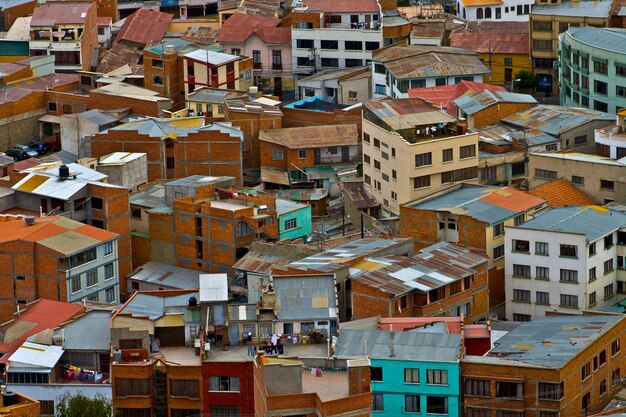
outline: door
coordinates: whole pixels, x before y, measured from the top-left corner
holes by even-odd
[[[505,81],[510,82],[513,80],[513,76],[512,73],[513,69],[511,68],[505,68]]]
[[[239,328],[239,324],[229,325],[230,344],[233,346],[238,345],[240,340],[239,333],[240,335]]]
[[[284,334],[293,334],[293,323],[284,323],[283,326],[283,330]]]
[[[48,213],[48,203],[47,199],[42,198],[40,201],[40,205],[41,209],[44,214]]]
[[[315,148],[314,151],[314,164],[316,165],[321,163],[321,153],[319,148]]]
[[[160,344],[162,346],[185,346],[185,330],[184,326],[179,326],[175,327],[159,327],[155,328],[155,336],[159,338]]]
[[[110,370],[110,358],[109,354],[99,354],[99,372],[108,374]]]
[[[341,147],[342,157],[342,162],[346,163],[350,161],[349,152],[349,146],[343,146]]]
[[[281,101],[282,99],[282,78],[280,77],[274,77],[274,95],[276,95]]]

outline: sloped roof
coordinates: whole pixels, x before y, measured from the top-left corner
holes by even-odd
[[[476,32],[472,33],[464,32],[458,32],[450,35],[450,46],[469,49],[478,53],[509,54],[517,54],[528,55],[529,51],[529,34],[512,34],[488,32]]]
[[[201,27],[193,26],[188,28],[182,36],[181,39],[185,40],[199,43],[204,44],[211,44],[217,41],[217,36],[221,29],[212,27]]]
[[[227,63],[239,60],[239,56],[235,55],[227,54],[215,51],[199,49],[188,53],[183,56],[187,58],[217,66],[223,65]]]
[[[460,215],[466,215],[490,225],[494,225],[533,208],[537,208],[544,204],[545,200],[512,187],[493,187],[460,185],[441,195],[419,201],[409,206],[415,209],[448,212]]]
[[[318,252],[318,251],[305,245],[291,244],[274,244],[262,242],[253,242],[248,253],[233,265],[233,269],[240,270],[263,275],[269,275],[273,267],[278,267]]]
[[[0,359],[0,363],[6,363],[13,352],[17,350],[27,338],[44,330],[54,328],[67,321],[85,309],[81,304],[74,304],[42,299],[28,306],[26,310],[13,320],[4,324],[0,333],[0,352],[6,352]]]
[[[92,310],[55,330],[55,335],[62,335],[64,340],[63,344],[63,348],[67,350],[73,350],[108,351],[110,347],[110,321],[112,312],[109,310]]]
[[[199,271],[161,263],[153,261],[149,261],[140,267],[134,270],[127,278],[130,279],[150,283],[155,283],[164,287],[179,289],[195,288],[199,288]]]
[[[291,27],[275,27],[273,28],[262,28],[254,32],[256,35],[267,44],[291,44]]]
[[[580,1],[575,0],[571,1],[562,1],[558,4],[537,4],[532,8],[532,13],[536,15],[543,15],[566,16],[580,17],[603,18],[609,17],[612,4],[614,4],[610,1],[600,1],[586,0]]]
[[[151,321],[155,321],[166,314],[166,309],[173,307],[183,307],[188,305],[189,298],[193,296],[198,300],[199,293],[195,288],[188,290],[153,291],[135,292],[127,302],[120,308],[116,314],[130,314],[137,317],[148,317]]]
[[[274,276],[273,281],[277,306],[276,313],[278,320],[307,320],[337,318],[337,299],[335,293],[335,280],[332,274],[318,276],[302,276],[288,277]]]
[[[442,86],[426,87],[409,89],[408,94],[410,98],[421,98],[440,108],[445,108],[448,114],[456,117],[456,106],[454,100],[463,95],[484,90],[497,91],[503,92],[507,91],[504,87],[464,80],[462,80],[457,84]]]
[[[31,27],[49,26],[67,24],[83,24],[87,14],[92,7],[95,7],[93,2],[87,2],[55,1],[40,4],[34,9],[32,19],[30,23]]]
[[[170,23],[174,16],[170,14],[147,9],[139,9],[131,15],[127,17],[118,34],[115,39],[115,43],[125,41],[142,44],[147,44],[153,41],[159,41],[163,38]]]
[[[376,0],[343,0],[339,1],[333,0],[302,0],[303,5],[308,7],[308,11],[321,11],[327,13],[348,13],[371,12],[378,12],[380,11],[378,3]]]
[[[531,108],[520,111],[501,120],[509,124],[537,129],[550,135],[557,136],[567,131],[581,126],[589,122],[602,120],[611,121],[615,121],[615,116],[611,114],[589,109],[550,105],[538,105]]]
[[[622,54],[626,52],[626,30],[614,28],[597,28],[590,26],[583,27],[570,27],[567,32],[567,34],[577,41],[602,49]]]
[[[314,148],[318,148],[332,146],[343,146],[356,145],[358,142],[358,132],[357,125],[347,124],[335,125],[316,126],[262,130],[259,134],[259,140],[284,146],[289,149]]]
[[[220,123],[215,123],[208,125],[204,125],[204,117],[196,117],[192,118],[166,119],[149,118],[116,126],[100,133],[105,134],[111,130],[122,130],[135,131],[142,135],[164,139],[169,138],[175,139],[178,137],[185,137],[191,133],[195,133],[201,130],[214,130],[229,134],[231,136],[243,138],[243,133],[238,129],[226,124]]]
[[[570,182],[564,179],[561,179],[547,183],[528,192],[531,194],[546,200],[549,206],[554,207],[579,206],[585,206],[598,204],[594,200]]]
[[[59,167],[42,172],[35,172],[31,173],[15,184],[12,188],[17,191],[25,192],[64,200],[68,200],[74,195],[85,187],[91,182],[97,182],[107,178],[107,175],[75,163],[66,164],[70,172],[70,176],[75,176],[75,178],[63,179],[59,178]]]
[[[47,370],[54,368],[64,352],[63,347],[59,346],[38,344],[38,343],[26,342],[16,350],[9,358],[9,373],[16,367],[21,369],[28,368],[43,368]]]
[[[475,93],[462,96],[454,100],[454,104],[466,114],[471,115],[500,103],[517,103],[536,104],[537,102],[535,98],[527,94],[504,92],[496,92],[488,90],[483,90]]]
[[[411,128],[418,126],[429,125],[441,123],[451,123],[456,122],[456,119],[433,105],[420,98],[409,98],[403,99],[391,98],[369,99],[362,104],[370,111],[383,122],[396,131]]]

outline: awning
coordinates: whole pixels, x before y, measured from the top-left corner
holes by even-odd
[[[51,115],[43,115],[39,120],[39,122],[46,122],[51,123],[60,124],[61,118],[62,117]]]

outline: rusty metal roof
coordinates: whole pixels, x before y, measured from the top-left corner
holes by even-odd
[[[317,248],[312,248],[302,244],[275,243],[255,242],[250,246],[250,250],[246,255],[233,265],[233,269],[245,271],[260,274],[269,274],[273,267],[285,265],[289,263],[306,257],[314,254],[318,252]]]
[[[462,33],[454,33],[450,35],[450,43],[452,47],[465,48],[479,53],[508,54],[517,54],[528,55],[529,51],[529,34],[515,34],[484,32],[479,32],[471,33],[466,32]]]
[[[565,132],[593,121],[601,121],[614,122],[615,116],[610,114],[588,109],[549,105],[538,105],[531,108],[523,110],[501,120],[505,123],[521,127],[531,128],[535,128],[550,135],[557,136]]]
[[[431,125],[441,123],[452,123],[457,122],[455,118],[449,115],[425,100],[418,98],[395,99],[393,98],[382,98],[364,101],[363,105],[384,123],[394,130],[402,130],[416,126]]]
[[[357,145],[358,141],[358,130],[356,125],[352,124],[344,124],[342,125],[334,125],[316,126],[262,130],[259,134],[259,140],[280,145],[290,149],[315,148],[319,148],[331,146],[342,146]]]
[[[174,16],[170,14],[146,9],[139,9],[127,18],[121,28],[114,42],[125,41],[142,44],[147,44],[153,41],[160,41],[163,37],[170,23]]]
[[[308,11],[319,11],[327,13],[348,13],[369,12],[373,12],[377,13],[380,12],[379,6],[377,0],[343,0],[339,1],[333,0],[303,0],[303,4],[308,7]]]
[[[288,172],[286,170],[266,168],[261,167],[261,182],[267,182],[275,184],[290,185],[289,176]]]
[[[220,28],[208,27],[197,27],[189,27],[182,36],[181,39],[202,44],[212,44],[217,41],[217,37],[220,32]]]
[[[67,24],[84,24],[87,13],[94,5],[90,2],[78,2],[61,1],[57,2],[49,2],[40,4],[34,9],[30,27],[37,27],[58,25]]]
[[[505,92],[507,90],[504,87],[464,80],[458,83],[458,84],[409,89],[408,92],[410,98],[421,98],[429,102],[438,107],[445,109],[452,116],[456,116],[456,106],[453,101],[462,95],[484,90],[497,91]]]

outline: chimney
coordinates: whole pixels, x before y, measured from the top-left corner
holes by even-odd
[[[35,217],[33,216],[24,216],[24,222],[25,226],[31,226],[35,224]]]

